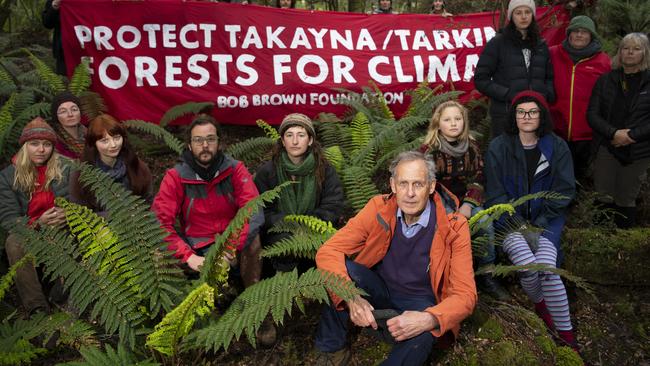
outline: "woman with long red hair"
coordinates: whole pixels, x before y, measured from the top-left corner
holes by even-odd
[[[90,122],[87,133],[81,161],[94,166],[110,176],[115,182],[120,183],[134,194],[142,197],[147,201],[151,201],[152,195],[152,175],[146,164],[138,158],[129,142],[126,129],[118,120],[107,114],[101,114]],[[73,201],[84,204],[97,211],[101,211],[92,192],[81,184],[80,185],[78,172],[71,177],[70,194]]]

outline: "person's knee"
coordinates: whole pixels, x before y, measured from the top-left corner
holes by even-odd
[[[16,234],[10,234],[7,238],[5,244],[5,250],[7,255],[11,265],[12,264],[20,259],[25,256],[25,252],[24,247],[22,241]]]

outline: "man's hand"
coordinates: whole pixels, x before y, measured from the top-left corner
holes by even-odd
[[[629,137],[629,133],[630,129],[620,129],[616,131],[611,143],[614,147],[620,147],[635,143],[637,141],[635,141]]]
[[[471,217],[471,213],[472,209],[471,205],[467,203],[463,203],[465,204],[462,204],[458,211],[461,214],[468,219]]]
[[[195,271],[200,271],[203,264],[205,260],[205,257],[199,256],[195,254],[193,254],[188,258],[187,263],[190,268]]]
[[[356,297],[356,298],[348,302],[348,306],[351,320],[354,324],[361,327],[365,327],[370,326],[376,330],[377,328],[377,324],[372,313],[374,309],[370,303],[366,300],[359,296]]]
[[[413,311],[406,311],[399,316],[389,319],[387,322],[388,330],[396,341],[403,341],[419,335],[424,332],[431,330],[438,326],[437,320],[434,316],[427,312]]]

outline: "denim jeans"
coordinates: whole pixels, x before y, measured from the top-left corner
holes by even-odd
[[[420,311],[437,304],[433,293],[429,296],[417,296],[402,294],[390,293],[383,280],[376,272],[346,258],[346,267],[349,275],[354,283],[368,294],[365,298],[376,309],[395,309],[399,314],[407,310]],[[337,311],[331,306],[326,305],[323,309],[315,338],[315,347],[324,352],[335,352],[345,347],[347,333],[349,328],[349,314],[347,310]],[[425,363],[436,339],[430,332],[426,332],[405,341],[397,342],[393,347],[388,357],[381,365],[421,365]]]

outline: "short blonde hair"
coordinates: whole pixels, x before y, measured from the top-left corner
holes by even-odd
[[[641,64],[640,71],[644,71],[650,69],[650,43],[648,38],[645,34],[636,32],[627,34],[620,42],[618,47],[617,52],[612,61],[612,69],[617,69],[622,67],[621,54],[622,48],[629,45],[640,46],[643,50],[643,59]]]
[[[439,149],[441,144],[439,130],[441,115],[445,109],[455,107],[459,109],[463,117],[463,130],[458,139],[462,141],[469,139],[470,135],[468,112],[466,108],[460,103],[456,101],[446,101],[437,106],[432,116],[424,142],[424,144],[432,148],[434,151]]]

